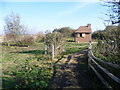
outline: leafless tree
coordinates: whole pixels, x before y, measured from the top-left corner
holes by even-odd
[[[104,5],[105,6],[109,7],[110,9],[109,8],[108,13],[105,14],[107,15],[109,19],[105,20],[106,21],[111,23],[112,24],[120,24],[120,0],[101,0],[101,1],[105,2]]]
[[[5,17],[5,24],[4,28],[5,34],[5,42],[12,43],[10,42],[14,42],[14,43],[18,41],[16,40],[19,40],[21,36],[21,35],[25,35],[27,31],[27,28],[23,25],[22,25],[20,20],[21,20],[19,15],[12,12],[11,14]]]

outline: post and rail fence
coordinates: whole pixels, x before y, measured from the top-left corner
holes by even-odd
[[[88,49],[88,69],[90,69],[90,67],[101,81],[107,88],[111,89],[114,87],[110,86],[110,85],[103,77],[99,72],[98,74],[98,72],[93,65],[94,63],[97,67],[98,68],[103,72],[114,81],[119,84],[120,84],[120,78],[118,78],[118,77],[114,75],[105,68],[103,67],[98,63],[96,62],[100,62],[101,63],[109,66],[117,69],[120,69],[120,66],[116,64],[113,64],[109,62],[107,62],[96,57],[94,55],[92,51],[92,44],[90,41]]]

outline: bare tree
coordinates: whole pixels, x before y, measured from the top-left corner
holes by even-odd
[[[11,42],[15,42],[14,43],[19,39],[20,39],[20,36],[25,34],[26,32],[26,27],[25,26],[21,24],[20,17],[19,15],[12,12],[11,14],[5,17],[5,24],[4,29],[6,36],[5,37],[5,41],[9,43]]]
[[[104,21],[111,22],[111,24],[119,24],[120,22],[120,0],[100,0],[106,3],[103,5],[106,6],[110,8],[108,11],[109,12],[105,14],[109,17],[110,18]]]

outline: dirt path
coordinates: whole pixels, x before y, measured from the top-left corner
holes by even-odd
[[[87,50],[83,50],[78,53],[76,53],[71,55],[65,56],[67,57],[61,60],[57,63],[56,68],[55,75],[53,75],[52,79],[49,86],[51,88],[91,88],[92,86],[92,81],[91,81],[87,71],[88,70],[87,66],[88,68],[87,63],[87,59],[86,54],[87,56]]]

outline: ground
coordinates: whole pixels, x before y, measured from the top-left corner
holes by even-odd
[[[56,66],[55,74],[52,78],[49,86],[51,88],[91,88],[93,87],[93,83],[90,78],[88,74],[87,58],[86,56],[87,54],[87,49],[85,50],[81,50],[80,52],[69,55],[68,55],[57,63]]]

